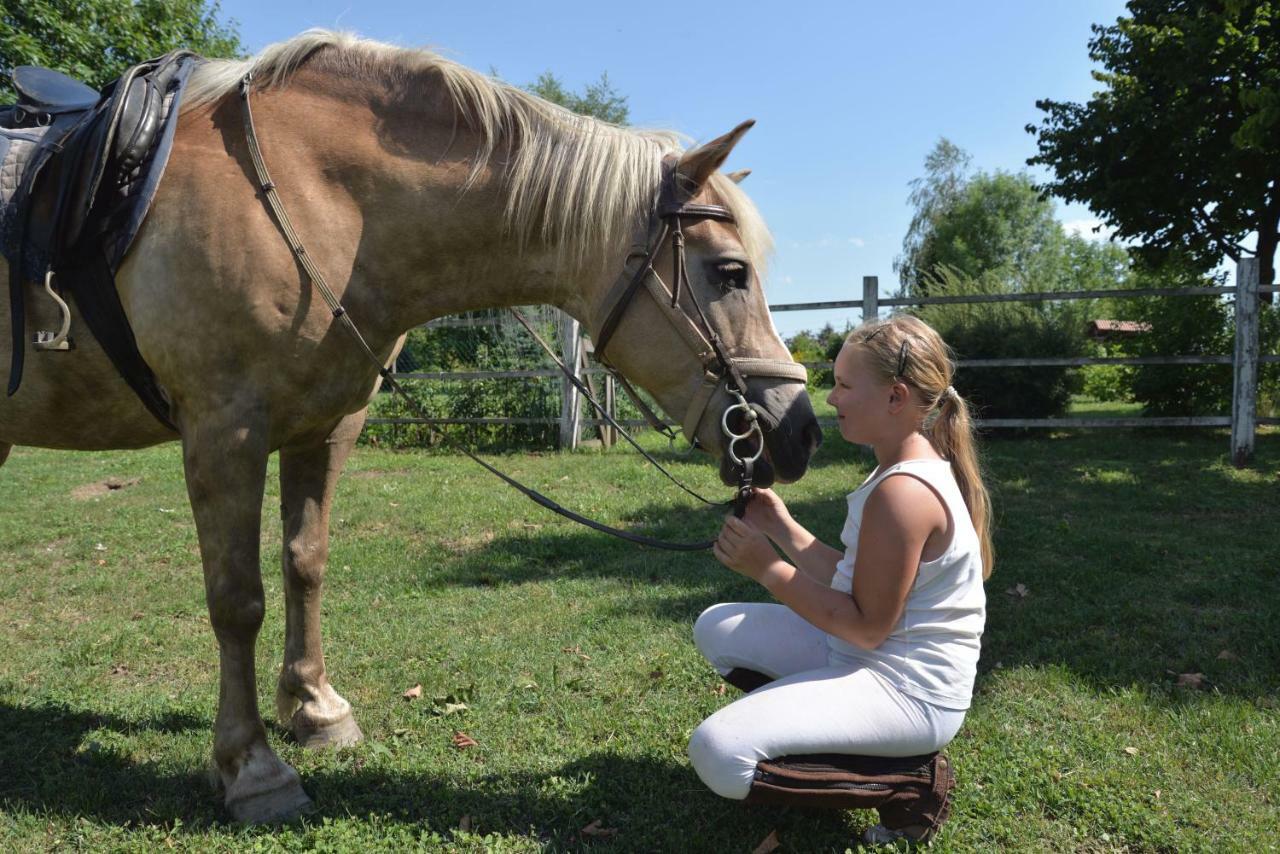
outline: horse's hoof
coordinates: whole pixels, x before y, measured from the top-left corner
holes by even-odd
[[[363,735],[353,716],[349,715],[331,723],[309,723],[301,719],[301,715],[296,715],[293,721],[292,727],[295,739],[300,746],[310,749],[335,748],[353,745],[363,740]]]
[[[272,754],[265,760],[246,762],[236,779],[227,786],[225,800],[226,807],[236,821],[248,824],[258,824],[287,822],[313,810],[313,803],[303,790],[298,772]]]
[[[235,801],[227,800],[227,807],[235,821],[246,824],[277,824],[292,821],[314,811],[314,804],[299,785],[268,792],[258,793]]]

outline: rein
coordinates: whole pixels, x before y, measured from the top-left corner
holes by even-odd
[[[663,223],[653,244],[629,255],[645,259],[628,281],[625,269],[610,297],[612,304],[596,351],[603,364],[602,354],[633,294],[646,282],[655,295],[668,293],[653,267],[653,260],[670,233],[675,253],[675,290],[669,307],[688,325],[677,327],[694,348],[705,371],[702,389],[685,417],[684,432],[691,442],[717,387],[724,381],[727,392],[738,399],[722,415],[722,428],[729,442],[726,451],[739,470],[739,485],[734,497],[734,515],[741,517],[751,496],[753,466],[765,448],[758,415],[745,400],[746,382],[742,364],[755,369],[748,372],[805,381],[804,368],[794,363],[757,359],[739,359],[737,364],[725,355],[723,345],[711,327],[690,288],[686,288],[709,335],[709,339],[677,305],[682,283],[687,281],[680,216],[734,221],[731,213],[721,206],[684,204],[674,201],[674,168],[664,185],[658,215]],[[334,318],[339,321],[374,365],[387,388],[399,395],[416,417],[430,421],[429,413],[397,382],[391,370],[376,356],[306,250],[293,227],[266,166],[258,141],[250,105],[251,73],[242,78],[240,88],[245,135],[259,188],[294,256],[321,293]],[[580,515],[506,475],[468,449],[439,435],[448,444],[541,506],[585,526],[637,544],[673,551],[698,551],[710,549],[716,540],[687,543],[669,542],[618,529]],[[698,500],[712,506],[727,506],[711,502],[683,485],[635,442],[531,328],[524,317],[512,311],[597,411],[668,478]],[[760,440],[755,453],[739,457],[735,445],[754,436]],[[741,410],[748,426],[743,433],[734,432],[729,425],[730,414]],[[658,421],[647,406],[641,409],[651,421]],[[623,383],[626,392],[635,396],[627,383]]]

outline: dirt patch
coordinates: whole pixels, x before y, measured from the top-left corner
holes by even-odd
[[[79,500],[86,500],[99,497],[136,485],[141,481],[141,477],[128,478],[112,477],[93,483],[84,485],[71,490],[71,496]]]

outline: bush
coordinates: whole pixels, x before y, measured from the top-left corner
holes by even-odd
[[[476,312],[466,316],[476,323],[472,326],[411,329],[396,366],[398,372],[428,372],[497,371],[556,367],[527,332],[504,312]],[[561,390],[559,377],[533,377],[460,380],[399,380],[431,417],[462,419],[491,417],[557,419],[561,409]],[[446,439],[487,448],[523,447],[550,448],[558,441],[558,425],[551,424],[449,425],[369,425],[364,434],[371,442],[431,447]],[[370,417],[393,418],[415,417],[402,399],[384,389],[370,407]],[[544,339],[553,347],[559,346],[554,313],[536,308],[525,312]]]
[[[494,378],[464,380],[402,379],[398,381],[430,417],[459,419],[468,418],[546,419],[551,423],[478,425],[368,424],[362,437],[371,443],[405,447],[435,447],[450,441],[486,449],[550,449],[558,446],[560,413],[562,402],[562,381],[558,371],[554,377]],[[450,372],[555,369],[555,365],[523,327],[503,311],[466,314],[476,325],[413,329],[395,365],[398,372]],[[385,388],[370,405],[370,418],[413,418],[415,414],[402,399]],[[549,309],[535,308],[522,311],[552,348],[559,348],[558,315]],[[620,388],[616,396],[615,417],[620,421],[642,417]],[[583,418],[597,418],[595,410],[584,400],[582,407]],[[596,376],[597,399],[603,403],[604,387],[602,378]],[[648,405],[661,412],[651,398]]]
[[[1006,358],[1068,357],[1079,355],[1085,347],[1083,329],[1069,327],[1036,305],[1010,302],[924,306],[912,312],[935,328],[960,360]],[[976,367],[959,369],[952,384],[975,408],[979,418],[1033,418],[1062,416],[1066,412],[1072,394],[1080,392],[1081,376],[1070,367]],[[1003,287],[995,277],[968,278],[943,268],[929,284],[930,295],[1003,293]]]
[[[806,364],[825,362],[833,362],[852,326],[846,323],[843,331],[838,331],[829,323],[816,333],[803,331],[786,340],[786,344],[794,360]],[[829,388],[834,385],[833,371],[829,368],[810,370],[809,388]]]

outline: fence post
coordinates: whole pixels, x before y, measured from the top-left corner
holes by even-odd
[[[581,420],[581,397],[576,387],[566,378],[561,378],[562,394],[559,445],[561,449],[575,450],[579,443]],[[579,321],[560,311],[559,316],[559,332],[561,347],[561,356],[565,365],[580,379],[582,374],[582,347]]]
[[[1258,293],[1260,266],[1258,258],[1241,258],[1236,266],[1234,378],[1232,402],[1231,457],[1233,465],[1238,468],[1246,466],[1253,454],[1255,441],[1257,408],[1259,341],[1259,310]]]
[[[864,323],[878,318],[878,276],[863,276],[862,322]]]

